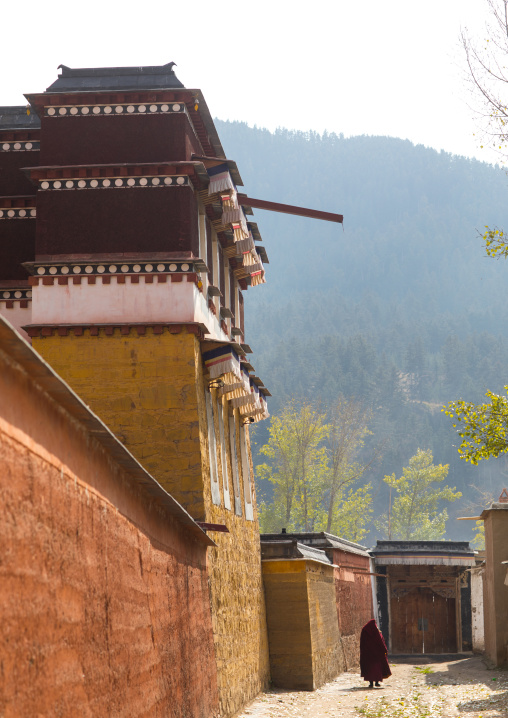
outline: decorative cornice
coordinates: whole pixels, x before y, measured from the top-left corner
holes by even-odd
[[[26,309],[31,305],[32,297],[32,292],[30,287],[23,286],[21,287],[12,286],[8,288],[0,288],[0,307],[7,309],[14,309],[18,307]]]
[[[30,141],[0,141],[0,152],[8,152],[13,151],[17,152],[28,151],[40,151],[40,142],[32,140]]]
[[[0,301],[11,300],[26,300],[32,298],[32,291],[30,288],[22,287],[15,287],[7,289],[5,288],[0,288]]]
[[[140,176],[126,176],[120,177],[111,175],[111,177],[87,179],[75,177],[77,178],[57,180],[39,180],[39,189],[43,191],[54,190],[70,190],[103,189],[135,188],[140,187],[146,188],[159,187],[183,187],[188,186],[192,187],[189,177],[185,175],[174,175],[139,177]]]
[[[85,116],[89,117],[108,116],[117,116],[122,115],[126,116],[160,114],[181,114],[186,112],[186,105],[182,102],[169,103],[165,102],[140,103],[98,104],[70,105],[69,104],[44,106],[44,117],[74,117]]]
[[[115,332],[121,335],[128,335],[132,332],[136,332],[140,336],[146,335],[147,329],[151,329],[153,334],[162,334],[166,332],[172,334],[179,334],[183,332],[196,335],[198,339],[203,339],[205,335],[209,333],[205,324],[192,322],[184,323],[134,323],[95,324],[70,324],[48,325],[29,325],[22,327],[30,337],[67,336],[71,333],[75,336],[82,336],[86,333],[90,336],[114,336]]]
[[[172,274],[165,273],[143,274],[124,274],[106,275],[98,276],[92,273],[87,275],[75,274],[67,276],[32,276],[28,278],[29,286],[39,286],[40,283],[44,286],[53,286],[55,282],[59,285],[67,285],[70,283],[78,285],[85,281],[89,284],[96,284],[98,280],[103,284],[111,284],[111,280],[115,279],[117,284],[126,284],[126,277],[130,279],[129,284],[139,284],[142,278],[145,284],[153,284],[156,278],[157,283],[167,283],[168,279],[172,283],[182,283],[185,277],[188,283],[195,283],[199,291],[202,291],[202,284],[196,273],[190,272],[188,273],[176,272]]]
[[[30,207],[20,208],[14,208],[0,208],[0,219],[35,219],[36,215],[36,211],[35,207],[29,208]]]
[[[194,101],[196,94],[201,91],[185,87],[173,88],[138,88],[128,89],[105,89],[101,88],[68,90],[55,92],[48,90],[41,93],[29,93],[24,95],[30,104],[42,110],[45,106],[76,105],[93,105],[107,104],[114,105],[118,104],[155,103],[176,103],[186,104]]]
[[[147,275],[152,278],[156,275],[185,275],[195,277],[196,269],[192,261],[185,262],[151,261],[134,261],[118,262],[106,261],[101,262],[93,261],[76,260],[67,262],[28,262],[23,264],[27,271],[36,277],[95,276],[109,277],[113,275]]]
[[[37,166],[22,168],[33,182],[47,181],[49,186],[42,189],[65,189],[67,181],[74,182],[67,189],[103,188],[126,187],[140,186],[144,187],[159,186],[192,186],[190,180],[196,183],[198,188],[208,185],[209,179],[203,164],[199,162],[176,161],[172,162],[164,161],[157,162],[77,165],[53,166]],[[60,181],[60,186],[53,187],[55,181]],[[116,180],[121,180],[122,183],[115,184]]]

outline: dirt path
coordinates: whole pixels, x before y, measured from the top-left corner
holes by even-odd
[[[449,718],[456,716],[467,718],[508,718],[508,671],[488,670],[479,656],[459,660],[435,663],[417,663],[402,660],[391,664],[393,675],[378,689],[369,690],[358,673],[345,673],[315,692],[288,692],[275,689],[262,694],[240,714],[239,718],[280,718],[291,717],[316,718]]]

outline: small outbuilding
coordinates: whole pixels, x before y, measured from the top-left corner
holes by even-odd
[[[261,549],[268,627],[272,681],[279,687],[313,689],[345,670],[359,666],[359,640],[362,626],[373,617],[373,596],[371,578],[371,559],[365,547],[324,532],[265,534],[261,535]]]
[[[377,596],[380,628],[392,654],[458,653],[472,650],[471,584],[471,573],[468,569],[475,567],[475,555],[468,542],[440,541],[378,541],[376,547],[370,552],[375,562]]]
[[[280,541],[265,541],[262,536],[261,547],[263,583],[265,594],[271,677],[274,686],[296,690],[313,690],[332,679],[343,670],[340,647],[338,624],[335,603],[334,567],[324,551],[309,547],[291,538]]]

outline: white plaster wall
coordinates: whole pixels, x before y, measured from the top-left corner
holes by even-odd
[[[222,341],[229,341],[229,337],[222,330],[219,319],[210,310],[205,296],[198,289],[194,282],[187,282],[185,277],[183,282],[170,282],[170,275],[165,283],[154,282],[147,285],[141,275],[139,283],[132,284],[128,275],[125,284],[118,284],[113,276],[110,284],[103,284],[99,276],[95,284],[88,284],[85,277],[81,284],[49,285],[40,284],[33,287],[33,299],[31,312],[18,319],[16,326],[24,324],[46,325],[133,323],[197,322],[205,325],[209,332],[206,337]],[[8,314],[4,314],[8,320],[14,323]]]
[[[474,652],[484,652],[485,648],[484,629],[483,585],[483,569],[478,568],[471,570],[471,595],[472,617],[472,643]]]
[[[81,284],[53,285],[48,286],[40,284],[33,288],[33,301],[32,324],[104,324],[118,322],[148,322],[195,322],[195,296],[198,292],[194,283],[185,281],[174,283],[169,279],[164,283],[154,282],[147,285],[141,276],[138,284],[132,284],[130,276],[126,276],[126,284],[118,284],[113,277],[110,284],[103,284],[100,277],[95,284],[88,284],[85,277]]]
[[[219,341],[229,341],[229,337],[224,333],[220,325],[220,321],[210,310],[205,296],[195,287],[195,317],[194,321],[202,323],[206,326],[209,332],[206,336],[209,339],[215,339]]]
[[[32,307],[30,301],[28,308],[21,308],[18,301],[14,300],[14,304],[13,308],[6,308],[6,302],[0,302],[0,314],[13,325],[16,330],[21,334],[24,339],[31,343],[31,339],[22,328],[22,326],[30,324],[32,320]]]

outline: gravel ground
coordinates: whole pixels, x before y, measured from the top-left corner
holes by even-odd
[[[314,692],[290,692],[274,689],[262,694],[241,713],[238,718],[280,718],[300,716],[307,718],[449,718],[456,716],[467,718],[508,718],[508,671],[488,670],[481,657],[476,656],[457,660],[428,663],[416,663],[414,659],[391,661],[393,675],[382,684],[381,688],[369,690],[359,674],[351,672],[343,674]]]

